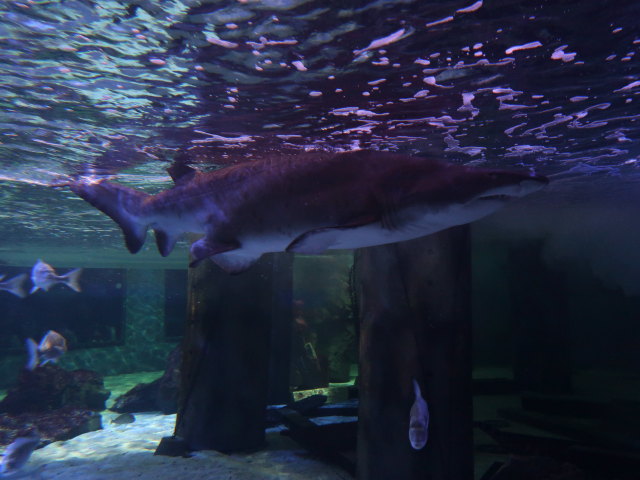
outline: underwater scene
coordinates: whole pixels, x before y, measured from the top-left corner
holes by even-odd
[[[0,479],[283,480],[640,480],[640,2],[577,0],[346,0],[25,0],[0,3]]]

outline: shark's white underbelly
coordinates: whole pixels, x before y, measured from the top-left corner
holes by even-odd
[[[428,235],[450,227],[468,223],[497,209],[498,205],[494,207],[488,203],[480,208],[467,209],[462,205],[453,205],[439,209],[425,209],[413,208],[398,214],[396,223],[388,228],[384,227],[380,222],[371,223],[357,228],[341,231],[332,244],[328,249],[353,249],[405,241]]]
[[[399,212],[397,227],[385,228],[378,222],[362,226],[338,236],[330,249],[352,249],[398,242],[410,240],[424,236],[452,227],[469,223],[497,211],[505,202],[497,199],[476,202],[472,205],[460,204],[452,204],[446,207],[438,209],[415,207]]]
[[[416,206],[398,211],[385,223],[379,221],[355,227],[324,225],[320,221],[301,224],[289,221],[285,215],[266,228],[249,225],[239,231],[236,240],[240,247],[212,255],[212,259],[227,271],[242,271],[252,264],[265,253],[288,251],[305,254],[319,254],[328,250],[341,249],[353,249],[399,242],[418,238],[450,227],[467,223],[482,217],[498,209],[503,202],[497,201],[476,202],[473,206],[461,204],[454,204],[439,208],[428,208]],[[204,216],[196,215],[164,218],[162,222],[165,230],[171,231],[178,235],[183,232],[188,232],[207,235],[207,232],[215,232],[214,228],[206,223]]]
[[[498,201],[486,201],[472,207],[456,204],[437,209],[428,209],[415,207],[401,211],[395,216],[395,224],[388,227],[379,222],[375,222],[356,227],[330,227],[320,226],[315,230],[288,228],[282,229],[292,233],[286,234],[272,231],[238,237],[241,247],[228,253],[253,256],[271,252],[279,252],[289,250],[301,253],[316,254],[335,249],[353,249],[411,240],[454,226],[465,224],[489,214],[498,209],[502,202]],[[295,243],[302,235],[307,236],[299,247]]]

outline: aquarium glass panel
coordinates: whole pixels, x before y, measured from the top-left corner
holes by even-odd
[[[0,319],[0,328],[4,334],[0,336],[0,353],[18,352],[24,349],[25,338],[33,338],[38,341],[49,330],[55,330],[66,338],[70,349],[117,345],[123,343],[125,284],[124,269],[106,269],[88,268],[83,270],[79,281],[82,291],[77,293],[63,284],[56,284],[47,291],[39,290],[23,299],[6,292],[0,292],[0,309],[3,313]],[[23,267],[2,267],[1,271],[9,278],[29,271]],[[65,274],[71,268],[58,268],[58,274]],[[27,289],[31,288],[31,283],[26,281]]]

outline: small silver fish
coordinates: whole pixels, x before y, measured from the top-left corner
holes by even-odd
[[[39,444],[40,440],[39,434],[33,430],[28,436],[18,437],[5,449],[4,455],[0,464],[0,474],[5,475],[12,475],[22,468],[28,461],[32,453]]]
[[[28,361],[26,365],[27,369],[33,371],[36,367],[44,365],[49,362],[56,362],[67,350],[67,344],[66,340],[62,335],[55,331],[49,330],[42,339],[39,345],[31,338],[26,339],[26,344],[28,355]]]
[[[3,282],[2,281],[5,277],[5,275],[0,275],[0,290],[5,290],[21,298],[24,298],[28,295],[24,287],[24,283],[27,278],[27,274],[23,273]]]
[[[421,394],[420,388],[416,380],[413,379],[414,392],[415,396],[415,400],[411,408],[410,414],[409,431],[409,439],[412,447],[416,450],[420,450],[426,445],[428,438],[429,414],[428,406]]]
[[[70,271],[63,275],[57,275],[53,267],[39,259],[32,269],[31,275],[31,279],[33,283],[33,287],[29,293],[33,293],[40,289],[47,291],[54,285],[60,283],[64,284],[75,291],[80,292],[81,288],[78,282],[82,269],[80,268]]]

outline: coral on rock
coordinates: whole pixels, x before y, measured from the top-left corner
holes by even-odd
[[[0,413],[18,414],[28,412],[47,412],[67,406],[97,411],[105,409],[105,402],[110,394],[104,387],[102,374],[87,370],[80,370],[68,371],[54,364],[47,364],[32,371],[25,369],[20,374],[17,385],[9,389],[7,396],[0,403]]]
[[[48,364],[31,371],[26,369],[21,372],[17,384],[9,390],[7,395],[0,403],[0,445],[8,445],[17,437],[22,435],[25,430],[37,429],[44,444],[54,441],[70,439],[77,435],[102,428],[101,417],[97,412],[104,409],[109,393],[104,387],[102,376],[96,372],[85,370],[68,371],[54,364]]]
[[[0,415],[0,445],[5,446],[11,443],[16,437],[24,435],[25,431],[35,427],[41,438],[41,445],[55,441],[66,440],[90,431],[102,429],[101,415],[90,410],[67,406],[53,411],[45,412],[27,412],[13,415],[5,413]]]

